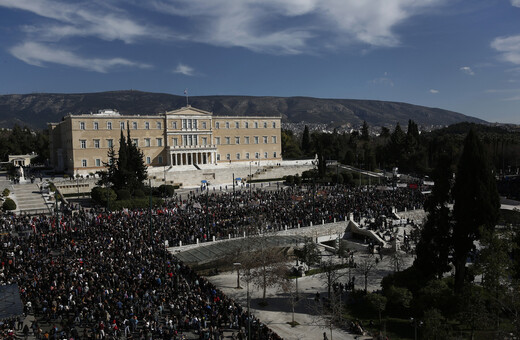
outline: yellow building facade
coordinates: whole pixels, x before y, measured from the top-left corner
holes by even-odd
[[[213,116],[212,113],[188,106],[183,108],[156,115],[121,115],[115,110],[101,110],[96,114],[67,115],[61,122],[48,124],[50,136],[50,162],[57,172],[82,175],[94,173],[104,169],[109,160],[108,153],[111,147],[117,154],[121,132],[126,138],[129,131],[131,140],[143,153],[145,164],[151,167],[178,166],[192,166],[239,162],[264,161],[275,163],[282,160],[281,149],[281,117],[247,116]]]

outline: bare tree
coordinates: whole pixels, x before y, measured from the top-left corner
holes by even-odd
[[[331,298],[331,290],[334,284],[338,283],[340,278],[346,275],[346,272],[340,273],[339,266],[333,263],[332,258],[328,259],[330,260],[322,262],[320,267],[322,271],[320,275],[323,280],[324,280],[327,287],[328,297]]]
[[[258,236],[250,239],[254,239],[254,249],[245,255],[241,261],[243,270],[246,271],[247,278],[253,285],[263,290],[262,298],[265,303],[266,300],[266,292],[268,287],[285,285],[288,278],[288,273],[289,269],[286,264],[287,258],[280,248],[273,247],[268,244],[269,237],[265,236]]]
[[[360,271],[364,278],[364,289],[366,293],[367,291],[368,281],[368,277],[372,270],[376,267],[377,263],[376,262],[373,254],[368,255],[370,256],[364,258],[360,261],[358,267],[356,268]]]
[[[398,250],[396,250],[392,255],[390,258],[390,263],[392,264],[394,272],[398,272],[402,270],[404,262],[404,257],[402,253]]]

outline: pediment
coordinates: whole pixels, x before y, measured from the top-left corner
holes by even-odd
[[[212,113],[210,112],[199,109],[189,106],[187,107],[183,107],[179,109],[170,111],[168,111],[164,114],[167,116],[187,116],[191,115],[198,116],[204,115],[208,116],[212,116]]]

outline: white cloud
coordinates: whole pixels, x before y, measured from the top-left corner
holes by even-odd
[[[475,75],[474,71],[468,66],[463,66],[462,68],[461,66],[459,70],[468,75],[473,75],[471,76]]]
[[[518,65],[520,65],[520,35],[513,36],[503,37],[498,37],[493,40],[490,46],[501,53],[501,59],[508,62]]]
[[[172,72],[182,74],[188,76],[194,76],[195,74],[195,70],[191,67],[187,65],[180,63],[179,63],[174,71]]]
[[[371,84],[378,85],[383,85],[391,87],[394,87],[394,83],[392,79],[388,77],[378,77],[380,78],[376,78],[370,81]],[[386,73],[385,74],[386,76]]]
[[[52,0],[0,0],[0,6],[30,12],[40,17],[33,23],[21,26],[27,40],[42,42],[61,42],[77,37],[89,37],[109,41],[122,41],[126,43],[135,43],[151,39],[159,39],[168,43],[172,41],[189,41],[223,47],[241,47],[256,52],[278,54],[320,53],[322,49],[333,49],[356,46],[358,53],[378,47],[394,47],[400,45],[400,37],[396,32],[396,27],[408,21],[416,15],[427,13],[449,1],[445,0],[373,0],[369,1],[349,0],[223,0],[216,1],[198,0],[157,0],[139,1],[135,0],[105,1],[98,0],[82,1]],[[167,20],[157,20],[156,12],[160,13],[162,19],[167,15],[171,16]]]
[[[510,0],[512,6],[516,7],[520,7],[520,0]]]
[[[439,92],[439,91],[435,89],[431,89],[428,91],[432,94],[438,94]]]
[[[113,68],[121,66],[143,68],[151,68],[151,65],[135,62],[122,58],[85,58],[73,52],[67,50],[49,46],[35,42],[26,42],[15,46],[10,49],[10,53],[17,58],[31,65],[42,67],[49,63],[58,64],[104,73]]]
[[[155,10],[190,20],[197,29],[187,33],[188,39],[213,45],[230,47],[237,46],[256,51],[281,54],[293,54],[318,51],[325,46],[342,46],[359,43],[375,47],[390,47],[399,45],[400,41],[399,37],[394,31],[395,27],[420,13],[426,12],[433,7],[443,4],[446,0],[374,0],[370,1],[348,0],[244,0],[240,1],[230,0],[213,1],[201,0],[150,0],[145,4],[151,4]]]
[[[112,7],[105,3],[96,1],[88,2],[67,2],[44,0],[0,0],[0,7],[4,7],[27,11],[49,20],[38,25],[21,27],[24,31],[30,35],[32,40],[55,41],[65,38],[77,36],[93,36],[107,41],[120,40],[130,44],[138,39],[150,37],[157,38],[168,36],[164,29],[141,23],[132,19],[124,10]]]

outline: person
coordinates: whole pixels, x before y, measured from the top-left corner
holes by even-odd
[[[323,340],[328,340],[328,338],[326,334],[326,332],[324,332],[323,335]]]

